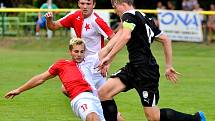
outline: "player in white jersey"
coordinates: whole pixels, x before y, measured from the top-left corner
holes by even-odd
[[[101,50],[97,53],[92,55],[90,55],[86,57],[84,55],[86,47],[87,46],[80,46],[79,48],[73,49],[71,47],[73,47],[73,43],[82,43],[81,45],[84,45],[83,42],[83,39],[78,38],[74,38],[70,40],[70,46],[69,48],[75,51],[73,52],[78,54],[71,54],[71,55],[76,61],[77,66],[78,66],[83,78],[91,85],[92,91],[95,96],[97,96],[97,90],[93,82],[93,74],[94,70],[92,70],[92,68],[96,68],[99,66],[100,60],[106,56],[107,54],[112,48],[115,44],[116,42],[115,40],[111,41]],[[74,105],[72,105],[74,112],[78,115],[82,116],[84,115],[85,117],[85,114],[82,114],[81,111],[77,110],[76,106],[77,107],[81,107],[79,106],[80,104],[78,103],[71,103]],[[83,97],[77,97],[79,98],[72,100],[75,102],[81,98],[81,102],[84,103]],[[93,99],[91,100],[87,98],[86,97],[86,101],[95,101],[93,102],[97,101]],[[98,113],[100,111],[95,108],[92,107],[95,111],[96,109]],[[113,121],[117,119],[107,119]],[[80,110],[82,110],[81,108]],[[113,118],[112,116],[111,118]]]
[[[51,12],[46,13],[47,27],[52,30],[56,30],[62,27],[71,28],[73,28],[75,32],[76,36],[76,37],[83,38],[86,46],[86,57],[93,54],[97,53],[104,45],[104,39],[106,36],[109,40],[110,39],[115,35],[114,33],[104,20],[97,15],[93,10],[95,6],[95,0],[79,0],[78,3],[78,7],[79,5],[80,9],[73,13],[70,13],[64,17],[56,21],[52,21],[53,16]],[[102,85],[104,84],[105,80],[104,76],[106,75],[108,69],[108,65],[100,74],[97,70],[94,71],[93,76],[93,82],[91,82],[97,89]],[[108,109],[117,109],[116,105],[114,100],[110,100],[102,102],[102,105],[104,110],[104,114],[107,121],[108,121],[107,117],[108,118],[111,119],[111,115],[115,118],[115,112],[114,114],[108,114],[110,113],[105,111]],[[120,121],[125,120],[120,117],[119,117],[118,121]],[[114,108],[109,108],[110,105],[116,107]],[[111,121],[116,121],[114,120],[110,120]]]
[[[83,39],[78,38],[74,38],[70,40],[70,44],[69,46],[70,50],[74,50],[71,53],[71,54],[71,55],[76,62],[77,67],[78,67],[81,74],[84,79],[85,80],[90,84],[94,96],[97,96],[97,90],[93,82],[93,72],[92,68],[97,68],[100,62],[100,59],[105,57],[105,56],[111,49],[115,43],[114,41],[111,42],[105,47],[97,53],[86,57],[84,55],[86,48],[85,43],[84,45]],[[101,103],[99,101],[98,103],[96,98],[91,96],[91,97],[86,94],[81,94],[83,95],[78,96],[71,101],[71,104],[76,115],[81,117],[81,119],[86,119],[86,115],[89,114],[84,111],[82,110],[88,109],[88,111],[86,112],[92,112],[96,111],[101,120],[102,119],[101,115],[100,106],[95,103],[96,102],[99,104]],[[86,108],[83,104],[87,103],[85,102],[91,102],[95,105],[88,105]],[[80,46],[76,46],[74,45],[79,45],[80,43]],[[72,53],[76,53],[74,54],[73,55]]]
[[[75,38],[70,40],[69,48],[69,52],[72,58],[71,60],[66,60],[62,59],[53,64],[49,69],[42,73],[33,77],[27,82],[23,85],[16,89],[8,92],[5,96],[5,98],[9,99],[10,97],[11,99],[25,91],[26,91],[37,86],[38,86],[46,81],[51,78],[53,78],[58,75],[62,83],[65,87],[65,88],[68,92],[71,102],[71,104],[72,108],[76,115],[82,119],[82,121],[105,121],[103,114],[102,107],[100,101],[94,92],[96,92],[94,85],[90,84],[88,84],[92,82],[93,73],[92,68],[98,67],[98,65],[101,59],[105,57],[107,54],[112,48],[115,43],[114,41],[110,41],[104,48],[97,53],[93,55],[85,57],[84,52],[85,54],[85,45],[82,39],[78,38]]]

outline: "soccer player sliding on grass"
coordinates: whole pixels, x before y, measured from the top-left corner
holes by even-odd
[[[206,121],[205,117],[203,112],[198,112],[193,115],[180,112],[174,110],[169,108],[161,109],[157,108],[157,104],[159,100],[159,77],[160,79],[159,67],[151,51],[150,46],[156,37],[163,45],[166,62],[166,69],[165,74],[167,79],[176,84],[177,78],[177,73],[172,66],[172,51],[171,40],[164,34],[159,29],[154,23],[152,19],[147,17],[145,14],[138,11],[134,9],[133,4],[133,0],[111,0],[112,5],[116,12],[122,20],[122,26],[116,34],[120,34],[119,38],[113,38],[109,41],[113,41],[113,39],[117,39],[117,42],[107,56],[103,60],[102,58],[100,66],[101,68],[105,65],[110,64],[116,54],[126,45],[128,50],[129,62],[109,79],[99,90],[99,94],[100,100],[104,101],[110,99],[117,94],[123,91],[127,91],[131,89],[135,88],[138,93],[141,100],[145,115],[148,121]]]
[[[81,121],[105,121],[101,104],[99,99],[97,96],[97,91],[94,84],[92,84],[93,74],[92,68],[97,68],[99,63],[102,58],[104,58],[111,49],[115,43],[114,41],[109,41],[107,45],[101,50],[96,54],[89,56],[85,57],[85,45],[82,39],[78,38],[75,38],[70,40],[69,48],[69,52],[73,59],[69,60],[60,60],[55,63],[46,71],[40,74],[33,77],[23,85],[18,88],[7,93],[4,97],[8,99],[11,98],[11,99],[25,91],[40,85],[44,83],[46,81],[51,78],[53,78],[58,75],[60,79],[66,90],[67,91],[71,101],[71,106],[75,114],[83,120]]]
[[[69,13],[65,16],[56,21],[53,21],[53,16],[52,12],[48,12],[45,16],[46,16],[47,26],[50,30],[57,30],[63,27],[68,28],[73,28],[75,32],[75,36],[79,38],[83,38],[86,48],[85,52],[85,56],[89,56],[97,53],[104,45],[104,38],[110,39],[115,35],[114,33],[108,25],[94,10],[94,8],[96,4],[96,0],[77,0],[78,2],[78,6],[80,9],[74,12]],[[115,111],[117,111],[117,107],[115,102],[113,98],[109,100],[103,101],[101,102],[104,113],[105,119],[108,121],[123,121],[125,120],[121,117],[123,116],[118,115],[117,119],[115,119],[116,116]],[[96,70],[94,70],[93,77],[93,82],[91,83],[94,83],[97,89],[106,82],[106,78],[102,77],[107,75],[108,67],[110,66],[106,66],[106,68],[102,70],[104,71],[99,72]],[[65,95],[67,95],[67,93],[62,85],[62,90]],[[87,58],[85,59],[89,59],[91,58]]]

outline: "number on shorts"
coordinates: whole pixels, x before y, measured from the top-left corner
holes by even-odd
[[[84,110],[82,111],[86,111],[88,109],[87,104],[83,104],[82,106],[81,104],[81,108]]]

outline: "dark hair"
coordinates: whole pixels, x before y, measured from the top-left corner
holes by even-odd
[[[96,0],[93,0],[93,4],[97,3],[96,2]],[[80,0],[76,0],[78,1]],[[91,0],[87,0],[89,1]]]

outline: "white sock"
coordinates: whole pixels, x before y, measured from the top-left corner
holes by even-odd
[[[39,32],[36,32],[36,36],[39,36],[40,35]]]

